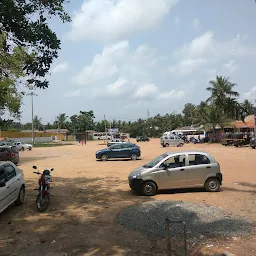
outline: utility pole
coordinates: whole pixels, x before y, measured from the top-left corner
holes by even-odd
[[[105,137],[104,142],[105,145],[105,141],[106,139],[107,141],[107,137],[106,126],[106,122],[105,115],[104,113],[104,119],[105,131],[105,135],[104,139]]]
[[[33,92],[29,93],[26,95],[31,96],[32,114],[32,144],[34,147],[35,142],[34,129],[34,107],[33,100],[33,96],[39,96]]]

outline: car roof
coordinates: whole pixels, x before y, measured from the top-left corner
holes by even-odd
[[[182,151],[165,152],[169,155],[176,154],[178,153],[183,154],[191,153],[194,154],[206,154],[211,155],[207,152],[203,151],[189,150],[184,151],[186,150]]]

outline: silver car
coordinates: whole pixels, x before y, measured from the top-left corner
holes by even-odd
[[[21,169],[20,169],[11,162],[5,161],[7,162],[0,162],[0,213],[5,210],[8,206],[14,203],[17,205],[22,205],[24,201],[25,191],[25,185],[23,173]]]
[[[175,146],[180,147],[184,145],[184,140],[182,139],[177,135],[171,135],[169,136],[162,136],[160,140],[160,144],[164,147]]]
[[[148,196],[152,196],[156,194],[158,190],[170,189],[203,187],[210,192],[215,192],[219,191],[222,180],[222,176],[219,163],[207,152],[195,151],[183,151],[179,152],[172,152],[164,153],[143,166],[135,169],[128,177],[129,184],[131,189],[141,193],[143,195]]]

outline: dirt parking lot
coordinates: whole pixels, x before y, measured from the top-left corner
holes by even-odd
[[[207,151],[213,155],[220,164],[224,179],[221,193],[209,193],[202,190],[186,190],[166,191],[151,198],[139,196],[131,192],[127,182],[127,176],[133,169],[144,164],[160,154],[168,150],[160,146],[158,139],[143,143],[137,143],[141,146],[142,154],[142,159],[137,161],[124,161],[116,160],[104,162],[95,160],[95,152],[104,147],[99,141],[89,142],[84,147],[76,145],[47,148],[36,148],[31,151],[20,152],[20,166],[24,171],[27,187],[25,204],[21,207],[12,206],[0,215],[0,255],[24,255],[28,256],[75,255],[164,255],[164,241],[158,238],[149,238],[140,233],[129,230],[120,225],[116,224],[115,219],[118,212],[125,207],[140,202],[145,202],[151,200],[178,200],[203,203],[216,206],[225,210],[227,214],[238,215],[256,221],[256,151],[249,148],[243,148],[225,147],[218,144],[210,145],[197,145],[187,144],[182,149],[195,149]],[[32,165],[37,165],[41,169],[54,167],[52,190],[51,192],[53,196],[50,208],[43,214],[38,213],[35,206],[35,197],[38,177],[32,173]],[[234,238],[230,240],[212,242],[218,247],[211,247],[207,242],[193,249],[195,251],[202,246],[202,250],[209,253],[222,250],[231,252],[237,255],[256,255],[256,243],[255,234],[249,239]],[[177,151],[181,148],[169,148],[169,150]]]

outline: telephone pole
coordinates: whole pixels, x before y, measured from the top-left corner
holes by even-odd
[[[106,120],[105,115],[104,113],[104,119],[105,131],[105,135],[104,139],[105,137],[104,142],[105,145],[105,141],[106,139],[107,141],[107,137],[106,126]]]
[[[34,146],[35,141],[34,130],[34,109],[33,96],[39,96],[33,92],[29,93],[26,95],[31,96],[31,100],[32,112],[32,145]]]

